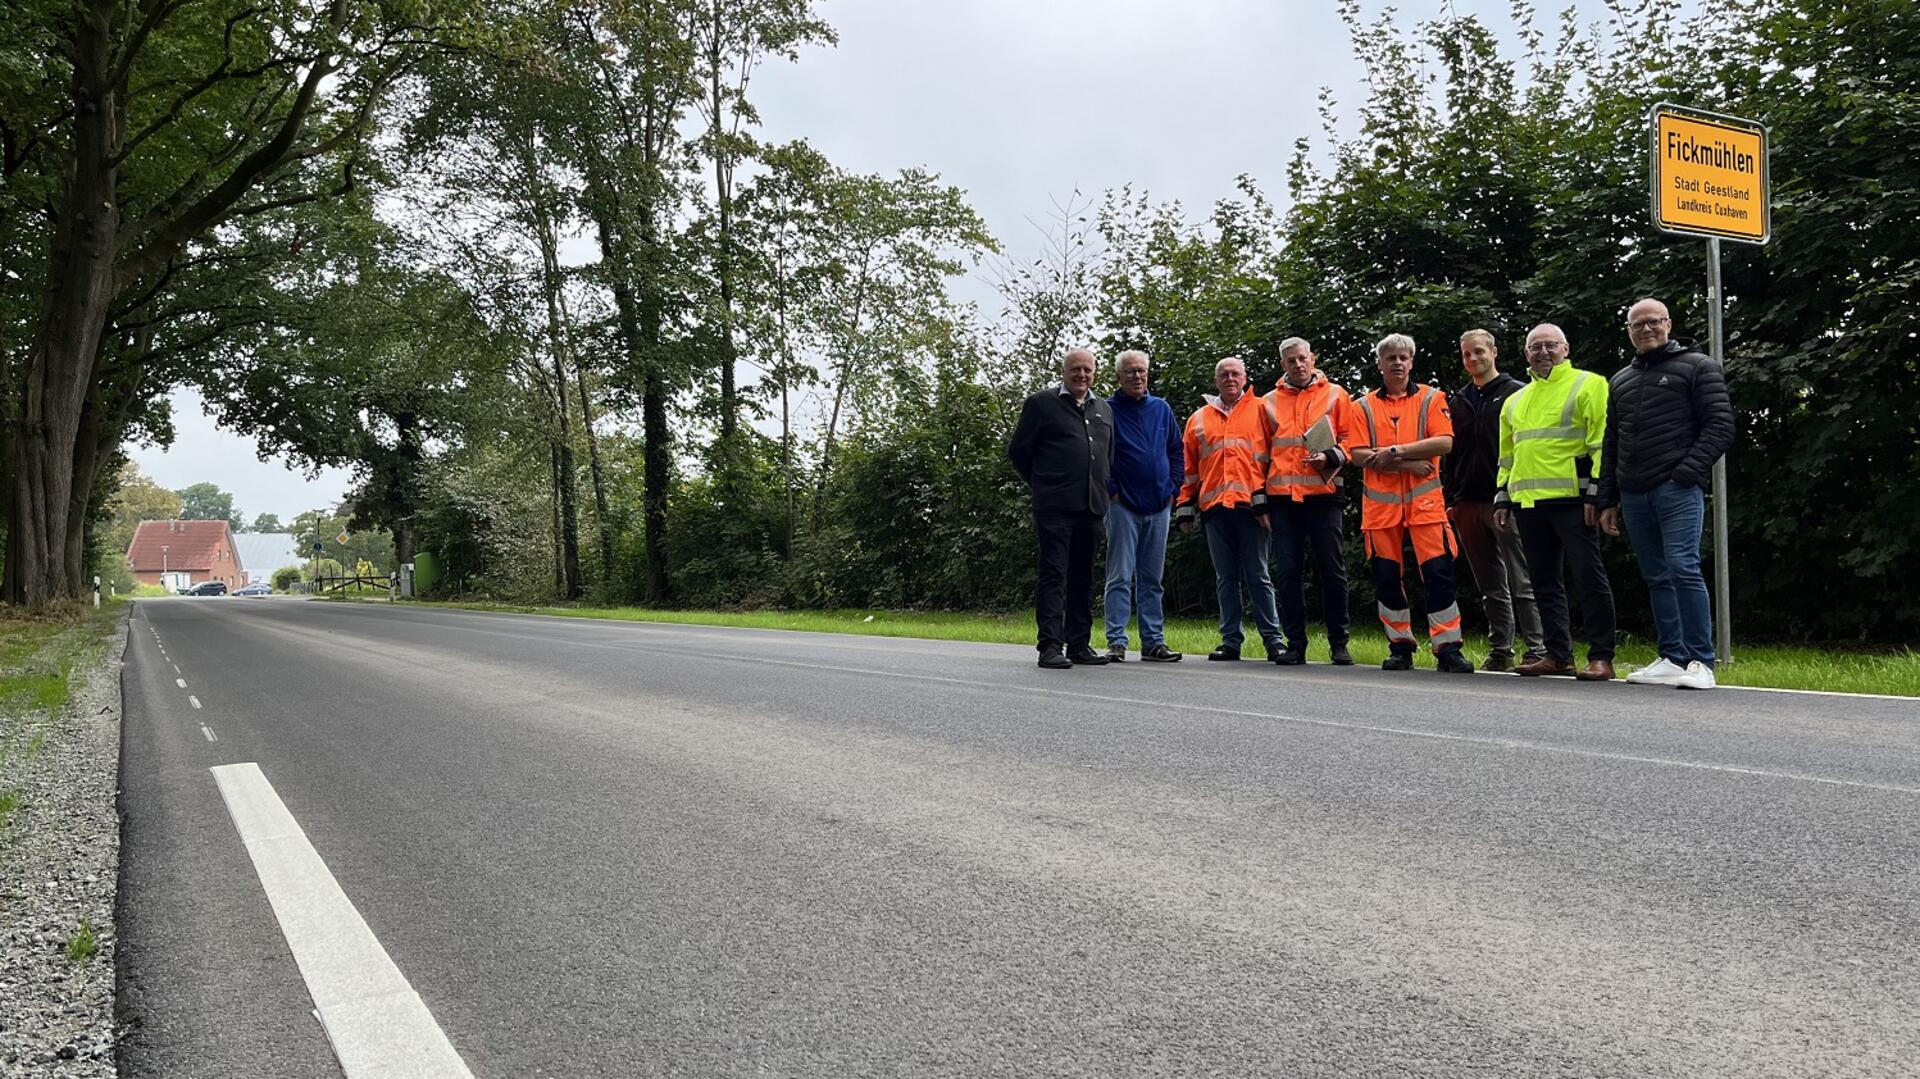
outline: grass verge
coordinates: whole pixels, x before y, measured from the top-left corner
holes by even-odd
[[[47,724],[70,705],[75,675],[99,661],[125,601],[105,603],[100,609],[77,605],[39,617],[0,616],[0,776],[18,773],[20,765],[36,756],[45,742]],[[0,788],[0,831],[19,804],[18,792]]]
[[[664,610],[624,607],[554,607],[465,602],[424,602],[419,605],[610,620],[709,625],[1031,645],[1035,637],[1032,613],[990,614],[856,610],[739,612]],[[1920,653],[1908,648],[1882,652],[1736,643],[1734,663],[1723,665],[1718,673],[1722,685],[1819,690],[1920,697]],[[1211,619],[1172,619],[1166,628],[1169,646],[1199,659],[1218,642],[1217,627]],[[1358,663],[1377,665],[1388,655],[1384,634],[1372,627],[1356,630],[1349,647]],[[1621,674],[1656,659],[1654,646],[1623,635],[1615,662]],[[1328,648],[1315,626],[1308,659],[1324,663]],[[1486,654],[1485,638],[1468,638],[1467,653],[1477,660]],[[1260,657],[1259,636],[1248,627],[1247,655]],[[1422,656],[1416,665],[1431,666],[1431,656]]]

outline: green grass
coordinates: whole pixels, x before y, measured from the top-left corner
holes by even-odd
[[[100,661],[125,601],[105,603],[100,609],[77,605],[40,617],[0,617],[0,767],[11,769],[38,756],[46,741],[48,723],[70,706],[74,684],[79,676]],[[21,805],[17,790],[0,791],[0,828]]]
[[[726,626],[1032,645],[1034,638],[1032,613],[986,614],[862,610],[737,612],[661,610],[635,608],[532,606],[448,601],[423,605],[613,620]],[[1920,653],[1906,648],[1881,652],[1741,643],[1735,640],[1735,662],[1720,666],[1720,684],[1884,694],[1920,697]],[[1210,619],[1173,619],[1166,628],[1169,646],[1198,659],[1218,643],[1216,624]],[[1387,655],[1385,636],[1376,629],[1356,627],[1349,649],[1359,664],[1378,665]],[[1657,658],[1652,644],[1623,638],[1615,660],[1621,674]],[[1324,640],[1316,637],[1308,659],[1324,663],[1328,654]],[[1485,656],[1486,640],[1469,638],[1466,650],[1476,660]],[[1257,659],[1261,653],[1257,633],[1248,628],[1247,654]],[[1432,656],[1422,655],[1416,665],[1430,668]],[[1096,620],[1095,637],[1102,633]]]
[[[76,964],[85,962],[90,959],[98,952],[100,942],[97,934],[90,924],[90,919],[83,917],[81,924],[65,945],[65,953],[68,959]]]

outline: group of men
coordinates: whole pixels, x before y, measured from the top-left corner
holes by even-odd
[[[1240,660],[1247,601],[1270,661],[1289,666],[1307,662],[1306,571],[1311,556],[1332,664],[1351,665],[1344,542],[1349,480],[1359,489],[1360,524],[1390,653],[1383,669],[1411,670],[1418,645],[1403,576],[1409,545],[1421,583],[1427,636],[1439,671],[1469,674],[1454,583],[1455,559],[1463,553],[1485,602],[1490,650],[1479,669],[1602,681],[1614,679],[1615,613],[1600,537],[1626,531],[1648,587],[1659,645],[1659,660],[1627,675],[1627,681],[1703,690],[1715,686],[1712,610],[1700,563],[1705,491],[1713,466],[1732,444],[1733,415],[1721,365],[1671,334],[1670,312],[1659,300],[1642,299],[1629,308],[1625,327],[1635,356],[1610,379],[1573,368],[1563,330],[1542,322],[1524,340],[1528,382],[1500,372],[1495,336],[1477,328],[1459,338],[1467,385],[1450,395],[1412,380],[1416,343],[1407,334],[1388,334],[1374,348],[1382,384],[1356,398],[1322,374],[1309,342],[1294,336],[1279,345],[1280,376],[1271,392],[1257,396],[1239,357],[1215,364],[1214,387],[1182,428],[1168,402],[1149,393],[1150,357],[1128,350],[1114,360],[1118,391],[1106,400],[1091,393],[1097,358],[1080,348],[1064,357],[1061,382],[1026,399],[1009,447],[1013,464],[1032,489],[1038,556],[1036,611],[1040,667],[1058,670],[1125,660],[1130,620],[1138,620],[1142,661],[1178,662],[1165,640],[1161,582],[1170,527],[1203,528],[1215,575],[1221,641],[1208,660]],[[1093,562],[1103,530],[1107,546],[1105,654],[1091,648]],[[1579,600],[1588,664],[1575,665],[1567,569]]]

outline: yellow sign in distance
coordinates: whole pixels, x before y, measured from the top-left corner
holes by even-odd
[[[348,544],[350,539],[350,535],[348,531],[343,529],[336,537],[336,542],[342,545]]]
[[[1766,130],[1757,123],[1719,115],[1680,111],[1675,106],[1657,105],[1651,114],[1651,169],[1653,222],[1662,231],[1707,236],[1752,243],[1766,243],[1770,234],[1770,179]]]

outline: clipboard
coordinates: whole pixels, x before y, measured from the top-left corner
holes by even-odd
[[[1304,432],[1304,443],[1309,452],[1315,453],[1324,452],[1335,447],[1337,443],[1329,417],[1324,415]]]

